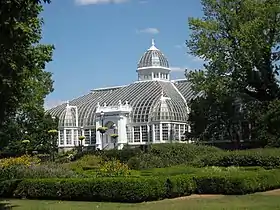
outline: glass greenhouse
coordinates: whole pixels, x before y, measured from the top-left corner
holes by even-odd
[[[62,149],[71,149],[79,144],[79,136],[84,136],[83,145],[93,147],[97,149],[109,149],[116,148],[121,149],[126,145],[136,146],[157,143],[163,143],[173,141],[186,142],[184,133],[190,129],[187,123],[189,111],[188,102],[192,99],[198,96],[192,91],[190,82],[186,80],[170,80],[170,70],[168,61],[164,55],[155,45],[153,40],[151,47],[144,54],[141,58],[137,66],[138,80],[131,84],[122,86],[97,89],[93,90],[88,94],[46,111],[59,118],[59,147]]]

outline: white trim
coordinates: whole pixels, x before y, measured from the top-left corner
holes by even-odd
[[[176,83],[177,82],[184,81],[188,81],[188,79],[184,79],[186,78],[182,79],[179,79],[171,80],[171,82]]]
[[[186,111],[189,113],[190,113],[190,109],[187,102],[185,98],[182,94],[178,89],[174,83],[171,83],[172,85],[178,93],[182,98],[184,101],[186,105],[188,110]]]
[[[128,86],[130,85],[122,85],[120,86],[114,86],[110,87],[98,88],[90,90],[93,92],[94,91],[108,90],[112,90],[117,89]]]
[[[166,67],[158,66],[148,66],[150,67],[145,67],[137,68],[137,71],[145,70],[150,69],[162,69],[166,70],[171,71],[171,69]]]

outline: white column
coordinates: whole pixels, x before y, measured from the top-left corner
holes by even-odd
[[[152,131],[152,142],[155,143],[155,125],[153,123],[152,128],[153,128]]]
[[[162,123],[160,123],[159,126],[160,138],[160,142],[164,141],[163,140],[162,137]]]
[[[142,126],[140,124],[139,128],[140,126],[140,143],[142,143]]]
[[[132,143],[134,143],[134,126],[131,127],[131,132],[132,136],[130,137],[132,137],[131,140],[132,138]]]
[[[150,131],[150,127],[147,123],[146,127],[147,125],[147,129],[148,143],[152,142],[151,141],[151,136]]]
[[[183,125],[179,124],[178,128],[179,126],[178,136],[180,142],[181,140],[181,126]]]
[[[67,142],[66,137],[66,129],[64,127],[63,131],[64,139],[64,145],[68,145],[65,143]]]
[[[89,145],[91,145],[91,129],[89,129]]]
[[[102,147],[102,143],[101,136],[100,132],[96,130],[96,149],[100,149],[101,151]],[[100,125],[100,121],[96,121],[96,128],[98,128],[102,125]]]
[[[74,129],[71,129],[71,145],[74,146]]]
[[[126,131],[127,117],[123,116],[120,116],[117,123],[118,131],[118,135],[119,135],[118,139],[118,143],[124,144],[128,143],[127,133]]]
[[[172,124],[168,123],[168,139],[170,142],[171,138],[171,125]]]
[[[61,130],[58,130],[58,146],[61,146],[60,141],[60,136]]]

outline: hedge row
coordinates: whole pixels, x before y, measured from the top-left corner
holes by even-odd
[[[149,150],[145,153],[141,153],[129,159],[128,164],[130,168],[135,170],[155,168],[162,168],[171,166],[184,164],[188,164],[193,161],[197,158],[205,154],[209,154],[221,152],[219,148],[209,146],[190,144],[174,143],[169,144],[154,144],[150,146]]]
[[[190,144],[174,143],[169,143],[165,144],[155,144],[147,146],[140,148],[125,148],[121,150],[114,150],[86,151],[79,153],[74,156],[73,160],[77,160],[85,155],[89,154],[102,157],[102,159],[107,160],[117,159],[124,163],[128,163],[132,169],[142,169],[153,168],[166,167],[180,164],[184,164],[188,163],[192,161],[196,158],[204,154],[216,153],[222,151],[222,150],[216,147],[207,146],[203,145]]]
[[[82,179],[34,179],[24,180],[20,182],[18,180],[12,181],[5,181],[0,184],[0,197],[10,197],[36,199],[71,200],[94,201],[127,202],[131,203],[156,200],[167,198],[171,198],[189,195],[193,193],[208,194],[244,194],[268,190],[275,189],[280,187],[280,170],[264,170],[257,173],[252,171],[248,172],[225,173],[201,174],[197,176],[183,175],[172,176],[168,178],[164,177],[112,178]]]
[[[139,148],[125,148],[121,150],[112,149],[114,150],[100,150],[86,151],[76,154],[73,159],[74,161],[77,160],[86,155],[93,155],[102,157],[104,160],[108,160],[117,159],[124,163],[128,162],[129,159],[135,156],[137,156],[143,153],[143,151]]]
[[[195,164],[203,167],[208,166],[218,166],[222,167],[237,166],[243,166],[241,167],[250,166],[260,166],[266,168],[276,168],[280,167],[280,149],[251,149],[253,150],[226,151],[214,153],[210,153],[202,156],[196,161],[193,163]]]

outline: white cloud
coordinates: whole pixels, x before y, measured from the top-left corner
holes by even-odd
[[[173,46],[178,49],[186,48],[186,45],[184,44],[180,44]]]
[[[143,29],[137,30],[137,33],[141,33],[154,34],[158,34],[160,32],[159,29],[155,28],[147,28]]]
[[[83,5],[98,4],[107,4],[114,3],[116,4],[125,3],[131,0],[75,0],[75,2],[79,5]]]
[[[185,72],[185,69],[187,68],[179,67],[170,67],[171,71],[176,72]]]

